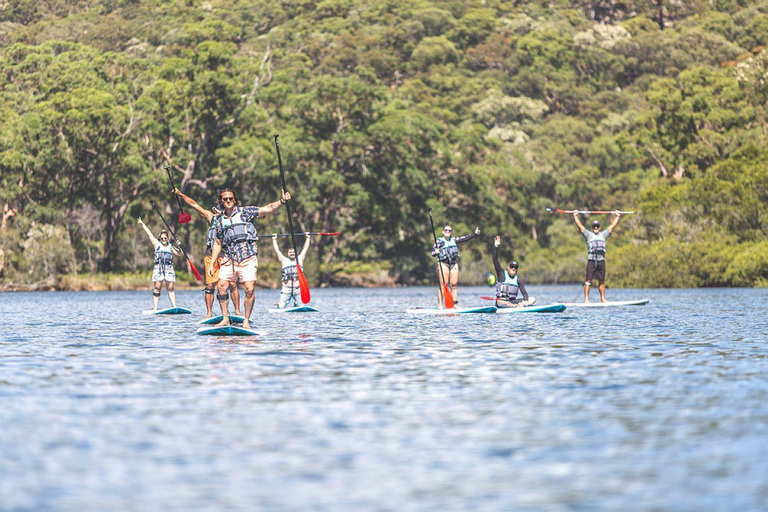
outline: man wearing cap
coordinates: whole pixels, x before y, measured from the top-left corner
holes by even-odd
[[[580,220],[578,211],[574,211],[573,216],[574,220],[579,230],[584,236],[586,240],[588,251],[588,257],[585,286],[585,303],[589,303],[589,295],[593,279],[598,281],[598,289],[600,294],[601,302],[608,302],[605,298],[605,283],[606,267],[605,263],[606,241],[618,223],[621,215],[617,210],[612,213],[613,216],[610,224],[606,230],[600,231],[601,226],[599,220],[595,220],[591,223],[592,228],[591,232],[584,227]]]
[[[493,260],[498,279],[496,286],[496,306],[500,308],[513,307],[523,307],[535,304],[536,299],[529,296],[522,280],[518,275],[518,269],[519,265],[516,260],[509,262],[507,269],[503,269],[499,262],[499,248],[501,241],[500,235],[494,238]],[[523,297],[518,299],[518,291]]]

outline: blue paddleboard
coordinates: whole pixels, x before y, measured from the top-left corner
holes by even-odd
[[[303,306],[299,306],[288,308],[275,308],[267,310],[270,313],[279,313],[277,314],[286,313],[290,313],[313,312],[318,312],[319,310],[314,307],[305,305]]]
[[[564,304],[549,304],[547,305],[537,305],[521,307],[498,307],[497,313],[503,314],[522,313],[553,313],[565,311],[566,307]]]
[[[191,314],[192,312],[190,309],[182,307],[173,307],[169,308],[154,310],[146,310],[142,311],[142,315],[168,315],[187,314]]]
[[[229,336],[261,336],[267,333],[264,331],[259,331],[245,328],[241,326],[231,325],[227,326],[204,326],[197,329],[197,334],[200,335]]]
[[[217,324],[223,320],[223,315],[218,315],[220,316],[216,316],[206,319],[200,320],[198,324]],[[239,323],[243,323],[245,317],[237,315],[229,315],[230,322]]]
[[[406,313],[426,315],[451,315],[458,314],[481,313],[495,313],[498,309],[494,306],[482,306],[478,307],[473,307],[465,308],[455,307],[450,309],[440,308],[418,308],[406,310]]]

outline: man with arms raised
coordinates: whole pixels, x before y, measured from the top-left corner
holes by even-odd
[[[213,276],[216,262],[223,250],[224,256],[221,260],[217,290],[217,294],[223,318],[219,325],[229,325],[228,303],[229,299],[227,292],[232,282],[241,282],[245,292],[245,306],[243,327],[249,329],[251,315],[254,303],[254,288],[257,277],[258,265],[257,231],[252,221],[257,218],[262,218],[278,209],[291,199],[291,195],[283,190],[280,200],[262,207],[254,206],[240,206],[237,197],[233,191],[227,188],[220,191],[219,200],[224,209],[217,225],[216,238],[213,245],[210,264],[207,269],[208,275]]]
[[[585,303],[589,303],[589,294],[593,279],[598,281],[598,286],[601,302],[608,302],[605,298],[605,284],[604,284],[606,272],[605,256],[606,250],[606,240],[617,225],[621,216],[620,211],[614,211],[612,221],[606,230],[600,231],[601,226],[599,220],[594,220],[591,225],[592,229],[590,233],[582,224],[579,218],[579,211],[574,211],[573,216],[574,220],[579,230],[586,239],[588,251],[588,259],[585,286]]]

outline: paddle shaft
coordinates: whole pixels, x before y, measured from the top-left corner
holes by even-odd
[[[167,175],[171,186],[172,187],[172,191],[176,188],[175,184],[170,172],[169,166],[170,165],[167,164],[163,165],[163,169],[165,169]],[[183,211],[181,200],[181,199],[177,194],[176,197],[177,201],[180,211]]]
[[[312,232],[308,233],[295,233],[294,236],[338,236],[342,233],[338,232],[329,233],[327,232]],[[266,238],[284,237],[293,236],[289,233],[278,233],[280,234],[259,235],[259,237]]]
[[[546,211],[552,213],[558,213],[571,214],[575,213],[584,214],[611,214],[616,213],[615,211],[599,210],[567,210],[551,208],[546,208]],[[635,214],[638,212],[632,211],[618,211],[618,213],[623,215],[628,214]]]
[[[438,266],[442,280],[444,301],[445,305],[449,309],[453,308],[453,298],[447,285],[443,271],[442,265],[438,258]],[[437,245],[437,241],[435,229],[432,214],[432,209],[429,209],[429,216],[431,228],[435,245]],[[450,306],[448,305],[450,302]]]
[[[151,204],[160,217],[162,221],[168,230],[173,236],[175,240],[179,241],[178,246],[194,271],[195,276],[198,280],[202,280],[202,277],[194,266],[190,257],[188,256],[179,240],[174,231],[167,222],[158,207],[154,201],[150,201]]]

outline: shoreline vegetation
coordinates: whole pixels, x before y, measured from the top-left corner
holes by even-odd
[[[340,232],[342,236],[314,238],[305,264],[311,286],[417,285],[437,281],[427,212],[432,210],[436,224],[451,224],[457,237],[481,227],[481,237],[461,246],[461,284],[481,283],[491,269],[492,236],[501,235],[500,257],[520,262],[520,273],[530,284],[576,282],[584,280],[585,243],[569,216],[545,212],[546,208],[638,211],[623,218],[608,242],[608,287],[747,287],[768,285],[768,4],[763,0],[725,0],[716,2],[584,1],[349,0],[268,2],[261,0],[25,0],[0,4],[0,253],[0,287],[58,288],[145,287],[153,253],[135,220],[141,216],[155,234],[163,227],[151,205],[154,200],[196,262],[201,262],[207,222],[193,211],[192,221],[181,225],[164,164],[180,190],[208,209],[215,204],[219,188],[231,187],[248,206],[276,202],[281,188],[273,137],[279,133],[294,226],[307,231]],[[262,245],[261,284],[278,285],[270,247]],[[255,221],[260,233],[286,233],[284,214]]]

